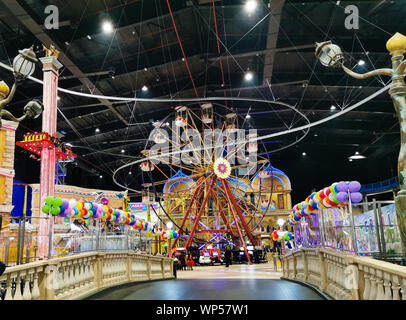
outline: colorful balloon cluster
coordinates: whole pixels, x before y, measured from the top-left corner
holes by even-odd
[[[310,196],[307,197],[305,201],[295,205],[288,219],[288,224],[292,226],[298,224],[302,218],[307,217],[310,215],[316,215],[320,209],[334,208],[343,207],[347,205],[350,198],[352,203],[358,203],[362,201],[362,195],[359,191],[361,188],[360,182],[356,181],[346,182],[342,181],[338,183],[334,183],[329,187],[327,187],[317,192],[313,192]]]
[[[45,204],[42,208],[42,212],[46,214],[52,214],[53,216],[66,217],[70,217],[77,220],[82,219],[87,220],[91,218],[94,219],[99,219],[102,221],[106,221],[118,224],[128,225],[137,230],[152,232],[156,231],[154,223],[147,222],[143,219],[137,217],[133,214],[124,211],[120,209],[110,208],[105,205],[87,201],[78,201],[74,199],[69,200],[56,197],[48,196],[45,201]]]
[[[163,230],[161,229],[157,231],[157,234],[161,236],[161,239],[165,241],[169,239],[177,239],[179,237],[179,233],[177,231],[173,230]]]
[[[287,231],[275,230],[272,234],[272,239],[275,241],[280,240],[284,240],[288,241],[293,239],[293,235],[292,233]]]

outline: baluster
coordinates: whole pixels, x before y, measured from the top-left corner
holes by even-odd
[[[374,274],[371,274],[370,279],[370,284],[371,290],[369,298],[369,300],[376,300],[377,294],[377,287],[376,278]]]
[[[7,274],[6,287],[6,293],[4,301],[5,300],[13,300],[12,289],[12,278],[10,274],[8,276]]]
[[[63,294],[66,295],[69,291],[70,284],[69,281],[69,266],[66,264],[64,264],[63,281]]]
[[[369,300],[370,295],[371,291],[370,278],[370,274],[365,269],[364,279],[365,285],[363,295],[363,300]]]
[[[385,298],[385,294],[383,284],[383,274],[381,270],[377,270],[375,271],[376,279],[376,300],[382,300]]]
[[[391,286],[392,288],[391,283],[389,279],[388,280],[389,276],[390,275],[386,274],[384,276],[384,289],[385,295],[384,299],[387,300],[393,300],[392,297]],[[395,295],[395,289],[393,286],[393,294]],[[393,281],[392,284],[393,285]]]
[[[393,296],[393,300],[400,300],[400,291],[401,287],[399,281],[399,277],[395,275],[393,275],[392,278],[392,284]]]
[[[402,300],[406,300],[406,279],[403,278],[401,279],[402,283],[402,287],[401,292],[402,296]]]
[[[24,280],[23,296],[23,300],[31,300],[32,298],[30,287],[31,274],[27,274],[29,273],[27,272],[24,277],[25,282]]]
[[[20,273],[17,273],[16,282],[16,287],[14,296],[14,300],[23,300],[23,297],[21,291],[21,278]]]
[[[36,269],[33,274],[33,281],[32,296],[31,300],[38,300],[40,298],[40,294],[38,282],[38,269]]]

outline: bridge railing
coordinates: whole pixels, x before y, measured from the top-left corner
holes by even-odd
[[[368,257],[361,257],[338,252],[328,248],[305,248],[292,252],[282,258],[283,277],[288,279],[297,280],[312,285],[333,298],[339,300],[406,300],[406,267],[378,260]]]
[[[143,255],[129,252],[110,253],[85,253],[59,258],[35,262],[7,268],[5,272],[0,278],[0,300],[65,300],[80,299],[106,288],[126,283],[173,278],[172,260],[166,257],[160,256]]]

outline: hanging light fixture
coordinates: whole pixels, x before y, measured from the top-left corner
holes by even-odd
[[[35,46],[31,46],[31,47],[23,50],[19,50],[19,55],[16,56],[13,61],[13,68],[15,77],[19,79],[23,80],[30,76],[34,73],[35,69],[35,63],[39,61],[37,60],[36,55],[33,50]]]

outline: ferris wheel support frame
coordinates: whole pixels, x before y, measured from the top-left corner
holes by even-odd
[[[230,189],[226,180],[221,179],[223,186],[231,200],[232,204],[234,207],[247,234],[251,241],[254,247],[255,245],[256,247],[256,242],[251,232],[249,227],[246,222],[244,217],[240,210],[238,205]]]
[[[235,224],[242,246],[243,246],[246,257],[249,264],[251,263],[250,258],[248,253],[246,244],[243,237],[240,226],[239,226],[235,212],[235,208],[232,204],[232,202],[230,198],[230,195],[226,187],[225,186],[226,183],[224,179],[220,179],[221,182],[223,186],[227,200],[231,209],[231,213],[235,222]]]
[[[207,190],[205,199],[204,200],[202,204],[198,214],[195,220],[193,227],[191,231],[185,247],[188,250],[191,245],[192,240],[195,232],[196,232],[197,226],[199,222],[204,211],[210,196],[212,190],[217,179],[217,177],[213,175],[211,176],[212,180]]]
[[[179,234],[178,238],[176,238],[173,244],[174,247],[176,247],[178,240],[183,233],[183,229],[189,216],[191,210],[195,201],[199,201],[197,200],[200,199],[204,185],[204,183],[202,182],[195,191],[190,204],[186,212],[183,220],[179,230]]]

